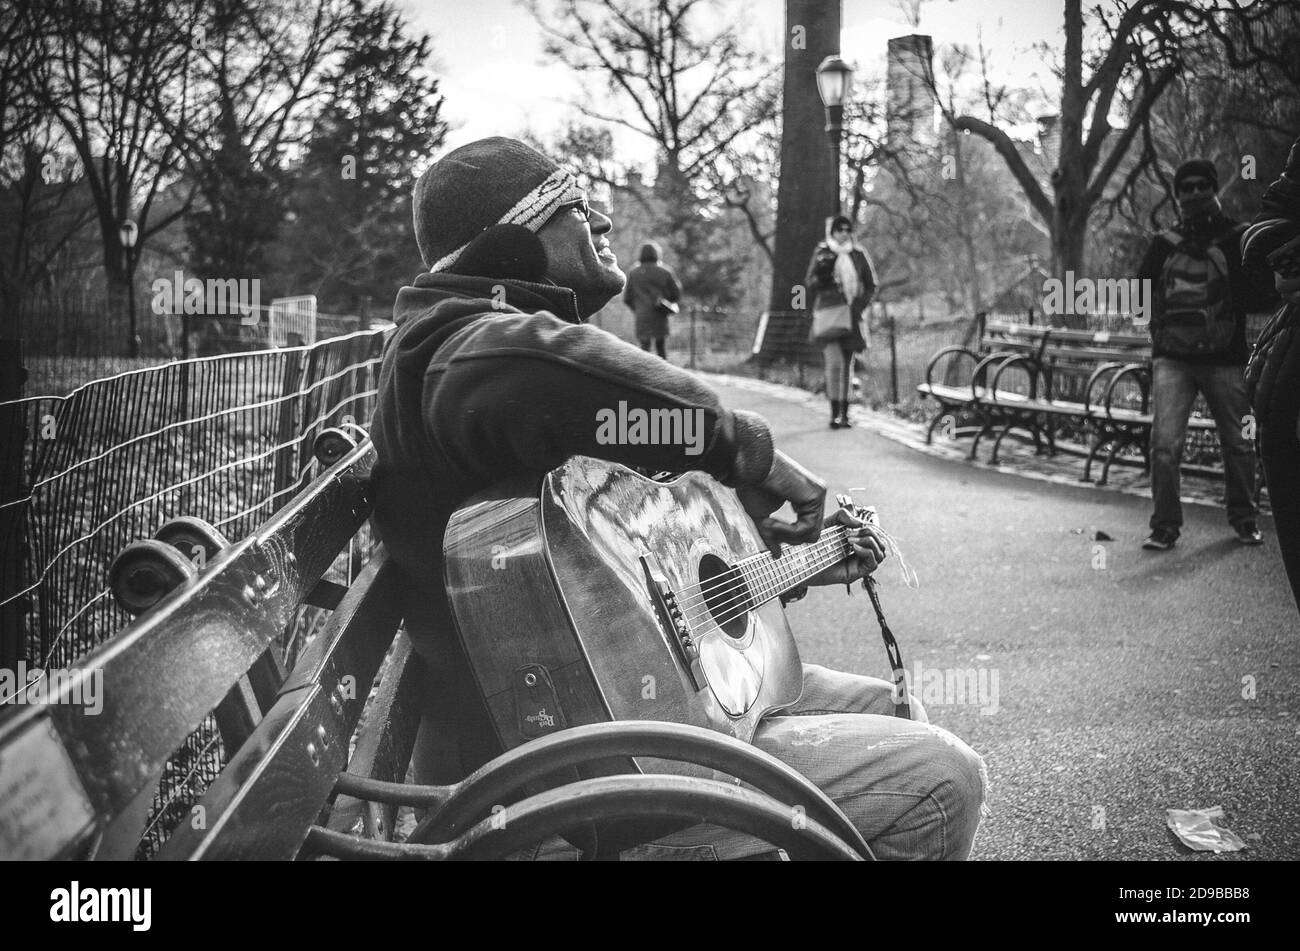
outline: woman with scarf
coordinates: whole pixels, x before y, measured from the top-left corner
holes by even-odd
[[[1257,421],[1257,444],[1263,464],[1282,557],[1296,602],[1300,607],[1300,139],[1296,140],[1281,176],[1266,191],[1259,214],[1242,239],[1242,255],[1245,263],[1264,265],[1273,271],[1275,287],[1284,303],[1259,336],[1247,368],[1246,383]]]
[[[831,414],[830,429],[851,427],[848,411],[853,355],[867,348],[866,329],[861,318],[876,288],[872,267],[865,251],[853,238],[851,220],[843,215],[837,215],[827,221],[827,238],[816,247],[804,282],[813,300],[813,318],[809,337],[823,347],[826,389]]]

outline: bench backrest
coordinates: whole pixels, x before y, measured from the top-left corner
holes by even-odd
[[[78,663],[74,677],[62,680],[56,702],[13,707],[0,714],[0,858],[98,857],[130,858],[139,842],[158,780],[170,757],[264,655],[369,517],[368,480],[375,453],[368,441],[345,455],[253,534],[220,552],[196,575]],[[345,596],[325,632],[317,637],[279,692],[273,712],[287,695],[316,697],[312,676],[322,683],[340,677],[364,702],[374,670],[397,629],[391,585],[382,555],[366,568],[374,594],[389,593],[379,625],[388,631],[383,646],[348,655],[348,616],[369,620],[377,602],[362,589]],[[197,821],[182,827],[194,833],[223,826],[221,809],[204,808]],[[98,712],[76,702],[90,677],[100,677]],[[269,713],[235,755],[247,759],[266,732]],[[360,703],[342,703],[330,723],[342,730]]]

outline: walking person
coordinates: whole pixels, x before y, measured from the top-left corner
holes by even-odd
[[[826,393],[830,406],[830,429],[851,427],[848,410],[854,354],[867,350],[867,330],[862,318],[877,286],[867,252],[853,239],[851,219],[841,214],[828,220],[826,238],[816,246],[804,282],[813,299],[813,317],[809,337],[823,347]]]
[[[1227,518],[1241,544],[1261,544],[1255,501],[1255,454],[1246,433],[1250,410],[1243,374],[1247,356],[1244,315],[1268,300],[1259,293],[1260,276],[1241,265],[1241,238],[1246,226],[1226,217],[1218,197],[1219,182],[1216,169],[1208,159],[1193,159],[1182,164],[1173,176],[1180,224],[1153,238],[1137,274],[1152,289],[1153,423],[1149,447],[1154,508],[1144,549],[1162,551],[1171,549],[1179,538],[1183,521],[1180,499],[1180,469],[1190,415],[1197,392],[1203,394],[1216,423],[1225,471]]]
[[[672,270],[662,263],[659,246],[653,242],[647,242],[641,247],[638,265],[629,272],[622,300],[635,314],[635,334],[643,350],[650,351],[653,346],[660,357],[666,359],[665,340],[669,333],[668,318],[678,312],[681,290]]]
[[[1247,369],[1246,383],[1257,420],[1257,443],[1264,469],[1283,561],[1296,602],[1300,608],[1300,139],[1296,139],[1282,174],[1265,192],[1260,213],[1243,238],[1243,259],[1250,264],[1263,264],[1273,271],[1275,288],[1283,297],[1283,305],[1260,334]]]

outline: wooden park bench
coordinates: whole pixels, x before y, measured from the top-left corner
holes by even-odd
[[[403,581],[379,543],[345,583],[325,579],[329,568],[365,526],[371,511],[369,476],[375,453],[365,437],[329,429],[316,438],[317,478],[252,534],[231,544],[199,519],[174,519],[152,538],[130,544],[114,561],[110,588],[136,619],[61,677],[55,702],[0,709],[0,858],[122,859],[137,855],[160,779],[174,753],[215,712],[225,764],[152,856],[164,859],[416,858],[430,860],[504,858],[559,832],[572,837],[591,823],[711,823],[753,834],[794,858],[869,859],[871,852],[844,814],[800,773],[754,747],[714,732],[680,724],[633,721],[579,724],[526,743],[447,785],[421,786],[405,783],[430,674],[402,629]],[[696,763],[734,778],[735,782],[632,771],[608,776],[610,759],[636,756]],[[290,666],[277,644],[303,604],[329,611],[328,620]],[[87,679],[102,673],[101,710],[73,702]],[[402,842],[397,818],[403,806],[415,810],[420,822]],[[584,857],[612,857],[595,846]]]
[[[1151,424],[1150,397],[1151,376],[1150,345],[1147,336],[989,322],[983,327],[976,351],[963,346],[944,347],[931,358],[917,392],[939,404],[926,432],[927,444],[946,419],[952,419],[949,435],[974,432],[969,458],[975,459],[981,439],[1000,428],[989,459],[996,464],[1001,442],[1011,430],[1027,431],[1034,441],[1036,453],[1056,453],[1056,437],[1064,427],[1080,434],[1089,444],[1082,481],[1091,481],[1091,465],[1104,446],[1111,445],[1098,483],[1104,485],[1115,457],[1125,446],[1136,446],[1146,459]],[[1195,429],[1213,429],[1213,420],[1193,415],[1189,425]],[[974,424],[957,425],[964,419]]]

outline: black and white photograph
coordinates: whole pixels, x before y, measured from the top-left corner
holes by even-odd
[[[900,906],[955,930],[982,894],[1015,893],[1018,910],[999,937],[1059,930],[1234,942],[1281,916],[1280,863],[1300,860],[1300,5],[1294,0],[5,0],[0,7],[0,858],[29,891],[5,922],[183,935],[193,895],[232,888],[343,906],[454,886],[443,862],[492,863],[474,888],[562,889],[516,863],[714,861],[759,882],[763,862],[985,862],[903,895]],[[815,886],[895,891],[886,880],[825,870]],[[263,864],[356,862],[329,879]],[[233,928],[247,899],[230,896],[217,922]]]

